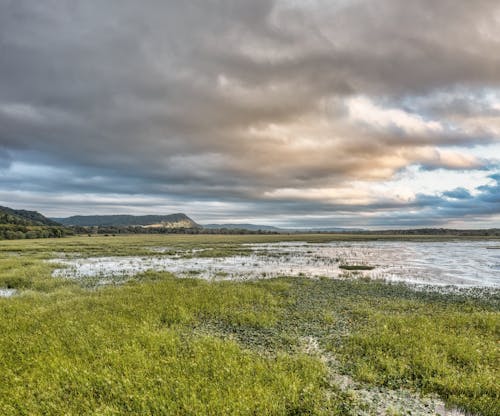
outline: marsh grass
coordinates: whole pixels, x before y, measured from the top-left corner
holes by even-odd
[[[194,329],[207,321],[216,320],[229,326],[256,330],[269,328],[276,324],[280,311],[279,300],[269,291],[252,284],[213,284],[196,280],[177,280],[166,274],[142,276],[142,282],[90,292],[86,291],[59,292],[48,296],[34,293],[0,302],[1,321],[0,326],[0,411],[1,415],[66,414],[309,414],[335,413],[335,403],[327,393],[326,368],[320,361],[306,356],[282,352],[268,357],[243,347],[232,339],[197,333]]]
[[[341,391],[332,380],[329,362],[317,354],[304,353],[300,340],[312,337],[317,340],[320,348],[338,359],[342,371],[362,383],[387,389],[405,388],[426,394],[437,394],[448,403],[480,415],[495,416],[500,405],[498,382],[500,375],[499,351],[500,299],[498,290],[444,293],[414,290],[408,286],[374,281],[295,278],[283,278],[250,282],[208,282],[197,279],[177,279],[169,273],[147,272],[133,277],[119,285],[87,288],[76,280],[50,277],[55,264],[43,261],[57,253],[66,253],[70,256],[149,255],[154,247],[168,246],[176,249],[237,250],[240,243],[270,241],[268,236],[133,236],[129,237],[83,237],[58,240],[9,241],[0,243],[0,287],[18,289],[20,294],[0,301],[0,415],[161,414],[259,414],[282,415],[317,414],[360,414],[368,406],[349,392]]]
[[[165,235],[133,235],[104,236],[100,235],[67,237],[59,239],[5,240],[0,242],[0,253],[21,253],[25,255],[30,255],[50,257],[55,253],[60,253],[70,255],[79,255],[84,257],[103,256],[151,255],[157,247],[170,247],[174,252],[178,249],[185,250],[194,248],[207,250],[207,256],[211,251],[216,255],[223,255],[224,251],[239,250],[243,252],[248,249],[240,245],[242,244],[285,242],[292,242],[325,243],[335,241],[372,241],[376,240],[391,241],[445,241],[461,239],[458,237],[414,235],[372,235],[350,234],[317,234],[263,235],[185,235],[181,234]],[[467,241],[474,238],[461,238]],[[476,238],[482,240],[493,238]]]
[[[358,306],[357,311],[360,316],[348,340],[338,349],[349,372],[362,381],[392,388],[413,388],[425,393],[437,393],[449,403],[475,414],[496,415],[500,407],[500,390],[498,384],[500,377],[500,357],[498,345],[500,338],[500,316],[497,309],[493,311],[483,310],[471,304],[464,303],[416,301],[394,301],[384,307],[368,305],[362,309]]]
[[[364,265],[352,265],[342,264],[338,266],[340,267],[338,268],[351,271],[362,270],[372,270],[376,268],[374,266]]]
[[[46,263],[41,257],[31,256],[22,256],[4,255],[0,254],[0,288],[24,290],[34,290],[44,292],[52,291],[63,287],[72,286],[72,282],[65,280],[53,278],[51,274],[56,265]]]
[[[242,344],[265,350],[292,351],[296,350],[302,337],[311,336],[319,340],[321,347],[330,352],[340,361],[342,370],[360,382],[389,389],[405,388],[424,394],[436,394],[452,407],[456,406],[474,414],[493,416],[497,414],[500,404],[500,390],[498,386],[500,375],[500,358],[498,344],[500,337],[500,299],[497,292],[484,292],[482,296],[471,298],[465,293],[441,293],[430,291],[416,291],[402,284],[389,284],[375,281],[318,279],[283,279],[258,282],[284,300],[283,318],[274,326],[256,331],[225,326],[226,331],[235,335]]]

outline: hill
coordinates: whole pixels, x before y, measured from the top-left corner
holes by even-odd
[[[44,216],[37,211],[19,210],[14,209],[6,207],[0,206],[0,224],[28,225],[35,226],[56,226],[61,225],[56,222]]]
[[[338,233],[361,232],[365,230],[358,228],[325,227],[307,228],[282,228],[274,226],[245,223],[232,223],[230,224],[202,224],[203,228],[211,230],[238,230],[259,231],[263,231],[277,233],[313,233],[324,232]]]
[[[144,215],[140,216],[130,215],[103,215],[81,216],[73,216],[65,218],[53,218],[53,220],[67,226],[92,227],[132,227],[137,226],[145,228],[199,228],[200,226],[185,214],[181,213],[166,215]]]
[[[0,239],[46,238],[51,237],[61,237],[66,233],[63,227],[55,221],[47,218],[38,212],[25,210],[18,210],[7,207],[0,206]]]
[[[286,231],[277,227],[264,225],[241,223],[243,224],[206,224],[202,225],[203,228],[210,229],[218,229],[223,230],[221,229],[234,230],[245,230],[256,231],[260,230],[265,231],[281,232]]]

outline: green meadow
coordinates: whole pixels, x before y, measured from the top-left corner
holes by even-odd
[[[442,401],[448,406],[474,415],[497,416],[500,408],[500,298],[499,290],[453,291],[416,290],[406,285],[358,279],[347,273],[343,280],[278,277],[270,280],[213,282],[196,279],[180,279],[169,273],[152,271],[138,274],[125,283],[87,288],[76,279],[52,277],[56,265],[45,260],[65,256],[150,256],[154,247],[169,247],[164,255],[183,253],[196,247],[199,256],[225,256],[247,252],[242,243],[305,240],[312,242],[365,238],[402,238],[394,236],[298,235],[196,235],[138,235],[113,237],[76,237],[57,239],[0,241],[0,288],[17,289],[16,295],[0,299],[0,415],[308,415],[433,414],[432,403]],[[420,239],[434,238],[413,236],[405,238]]]

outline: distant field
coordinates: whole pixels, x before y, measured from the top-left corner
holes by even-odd
[[[223,414],[317,415],[402,414],[432,414],[441,401],[479,415],[497,415],[500,404],[500,291],[493,289],[473,292],[457,290],[449,293],[414,290],[402,284],[391,284],[346,276],[343,280],[280,277],[271,280],[211,282],[196,279],[177,279],[171,273],[151,271],[139,274],[123,284],[86,287],[79,280],[52,277],[57,264],[47,263],[46,259],[79,256],[148,256],[160,246],[162,255],[187,252],[200,256],[244,255],[249,250],[243,243],[286,241],[328,242],[338,240],[401,239],[441,241],[448,238],[431,236],[318,235],[145,235],[0,241],[0,288],[17,290],[17,294],[0,300],[0,415],[24,415]]]
[[[500,240],[499,237],[468,237],[425,235],[369,235],[340,233],[342,234],[328,234],[293,234],[259,235],[206,235],[202,234],[196,235],[182,234],[160,235],[152,234],[136,235],[138,234],[109,236],[99,235],[66,237],[62,239],[16,240],[8,240],[0,241],[0,252],[9,250],[20,251],[27,250],[31,253],[50,254],[55,251],[62,252],[80,252],[86,255],[98,254],[103,255],[109,252],[115,255],[139,254],[145,248],[152,247],[166,243],[174,245],[193,246],[208,245],[222,246],[232,244],[289,241],[324,242],[335,241],[369,241],[378,240],[425,241],[472,240]]]

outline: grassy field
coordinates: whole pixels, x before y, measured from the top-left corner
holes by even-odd
[[[500,293],[494,290],[475,297],[459,291],[447,294],[430,291],[416,291],[403,285],[361,280],[283,278],[250,282],[209,282],[193,279],[177,279],[169,273],[151,272],[140,274],[126,284],[87,290],[75,280],[51,277],[54,266],[43,260],[64,255],[98,256],[115,255],[151,255],[151,247],[167,246],[172,253],[198,247],[203,256],[221,256],[245,252],[240,243],[292,240],[325,241],[347,237],[326,235],[290,236],[153,236],[81,237],[52,240],[0,241],[0,288],[18,289],[18,296],[0,299],[0,415],[44,415],[201,414],[338,415],[376,414],[382,406],[375,400],[389,401],[397,394],[436,395],[449,404],[479,415],[496,416],[500,407]],[[383,414],[423,414],[413,400],[395,400]]]

